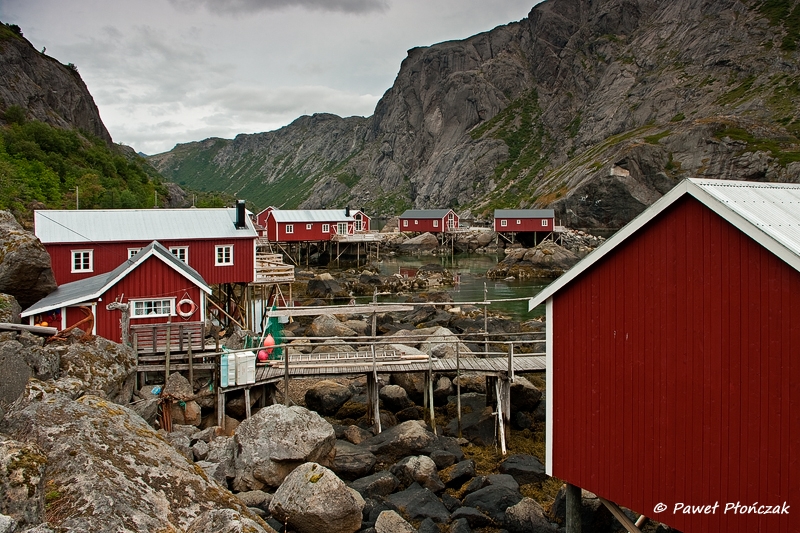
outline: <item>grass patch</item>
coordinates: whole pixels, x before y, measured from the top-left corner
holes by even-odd
[[[685,115],[683,113],[679,113],[677,114],[671,118],[670,122],[680,122],[684,120],[685,119]]]
[[[666,137],[670,135],[671,130],[665,130],[665,131],[652,135],[644,137],[645,142],[649,144],[658,144],[661,139]]]
[[[725,126],[716,132],[716,136],[719,138],[727,137],[733,140],[741,141],[748,144],[744,151],[753,152],[768,152],[771,156],[777,160],[780,165],[785,167],[787,164],[800,161],[800,151],[798,151],[798,147],[800,140],[795,137],[779,140],[775,139],[761,138],[755,136],[745,129],[731,126]]]
[[[741,101],[751,89],[756,77],[752,75],[749,76],[737,86],[726,94],[724,94],[718,98],[716,103],[720,105],[729,105]]]

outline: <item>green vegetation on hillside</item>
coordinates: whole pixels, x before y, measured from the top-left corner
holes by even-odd
[[[800,39],[800,4],[793,0],[763,0],[765,1],[756,2],[755,6],[758,11],[765,15],[772,25],[782,27],[786,32],[781,42],[781,49],[784,51],[795,51],[797,48],[797,44]]]
[[[743,151],[750,152],[768,152],[780,165],[785,167],[787,164],[800,161],[800,139],[793,137],[777,139],[757,137],[743,128],[731,126],[726,126],[721,128],[715,133],[718,138],[728,137],[733,140],[742,141],[748,145]]]
[[[540,120],[541,112],[538,103],[538,94],[533,90],[512,102],[503,110],[494,117],[473,130],[470,134],[474,140],[487,134],[506,143],[509,149],[509,157],[495,168],[494,179],[497,184],[493,198],[484,208],[488,211],[498,208],[518,207],[521,199],[533,189],[532,182],[548,162],[544,147],[547,137],[543,124]],[[579,128],[580,117],[576,117],[577,123],[572,127]]]
[[[24,109],[12,105],[1,116],[8,124],[0,128],[0,209],[10,210],[22,221],[31,221],[33,208],[74,208],[78,200],[82,209],[97,208],[140,208],[153,206],[157,194],[162,199],[167,194],[151,170],[148,174],[145,163],[137,158],[128,158],[119,151],[115,151],[100,139],[85,133],[55,128],[39,121],[26,121]]]

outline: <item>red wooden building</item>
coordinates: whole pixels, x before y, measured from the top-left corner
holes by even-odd
[[[407,210],[400,216],[399,223],[399,231],[440,233],[459,228],[459,216],[451,209],[432,209],[428,210]]]
[[[713,531],[740,532],[786,532],[800,529],[800,473],[800,285],[800,185],[686,179],[532,300],[531,306],[546,303],[547,413],[546,473],[687,533]],[[781,514],[789,505],[791,514]]]
[[[501,233],[519,233],[550,232],[554,231],[554,210],[550,209],[496,209],[494,213],[494,231]]]
[[[268,208],[258,215],[257,222],[264,227],[264,234],[270,242],[311,242],[330,241],[334,235],[352,235],[370,230],[370,218],[360,210],[341,209],[333,210],[284,210],[273,208]]]
[[[251,283],[255,276],[255,248],[258,235],[244,207],[244,202],[239,202],[236,208],[204,209],[88,210],[39,210],[34,213],[35,233],[50,254],[56,282],[60,285],[111,271],[142,248],[156,240],[200,274],[208,284]]]
[[[29,319],[31,324],[46,323],[60,330],[73,325],[87,316],[81,307],[88,308],[94,317],[93,329],[89,332],[116,342],[121,342],[121,310],[107,310],[106,305],[112,302],[129,303],[131,330],[147,325],[173,323],[173,334],[176,338],[182,326],[196,325],[198,334],[193,338],[193,346],[202,347],[202,326],[206,311],[206,296],[212,292],[201,276],[162,245],[154,241],[112,271],[61,285],[53,292],[23,312],[21,316]]]

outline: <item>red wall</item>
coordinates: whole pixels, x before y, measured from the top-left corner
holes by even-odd
[[[553,231],[554,226],[552,218],[505,218],[499,218],[494,220],[494,228],[496,232],[548,232]],[[507,226],[503,227],[500,220],[507,220]],[[518,219],[520,223],[517,224]],[[544,220],[545,225],[542,224]]]
[[[254,238],[238,239],[195,241],[159,241],[162,245],[168,248],[172,246],[188,246],[188,264],[197,271],[208,284],[233,283],[244,283],[254,281]],[[127,260],[129,248],[141,248],[151,243],[148,242],[123,242],[119,243],[64,244],[49,244],[45,245],[51,257],[53,271],[58,285],[90,277],[113,270]],[[72,259],[72,250],[85,250],[94,249],[94,270],[89,273],[71,273]],[[215,245],[234,244],[234,261],[232,266],[215,266]]]
[[[676,203],[605,258],[556,294],[553,307],[553,475],[687,533],[693,531],[797,531],[800,526],[800,309],[800,274],[694,199],[687,198]],[[766,516],[722,514],[726,503],[791,505],[791,514]],[[721,505],[714,515],[673,514],[677,502],[695,505]],[[653,510],[659,502],[669,507],[658,515]]]

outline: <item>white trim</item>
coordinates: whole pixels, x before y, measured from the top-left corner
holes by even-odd
[[[90,273],[94,271],[93,268],[93,249],[73,249],[70,254],[71,260],[71,273]],[[76,269],[75,264],[76,254],[88,254],[89,264],[88,268],[84,269]]]
[[[313,224],[311,223],[307,223],[306,226],[306,230],[312,230]]]
[[[508,223],[507,219],[500,219],[500,227],[507,227]]]
[[[734,210],[705,189],[704,185],[711,187],[729,182],[729,180],[697,180],[689,178],[682,181],[591,253],[542,291],[534,296],[529,304],[529,311],[541,304],[554,294],[612,251],[629,237],[656,217],[676,201],[686,194],[690,195],[757,242],[796,270],[800,272],[800,256],[768,233]],[[746,182],[732,182],[739,186],[764,185]]]
[[[553,297],[547,299],[546,304],[546,317],[545,321],[546,337],[545,351],[546,363],[546,373],[545,377],[546,385],[545,395],[546,401],[546,414],[545,441],[546,446],[545,453],[545,473],[549,476],[553,477],[553,396],[554,378],[553,371],[554,367],[553,362]]]
[[[285,227],[285,234],[293,234],[294,232],[294,224],[286,224]]]
[[[329,223],[326,223],[322,224],[322,232],[326,234],[329,233],[330,233],[330,225]]]
[[[224,244],[222,245],[215,245],[214,266],[234,266],[234,244]],[[229,253],[230,257],[230,261],[225,262],[220,260],[220,251],[227,248],[231,249]]]
[[[438,228],[439,226],[439,221],[436,219],[434,219],[433,222],[433,226],[434,228]]]
[[[175,316],[176,297],[171,297],[159,298],[138,298],[129,300],[130,306],[130,316],[131,320],[138,319],[154,318]],[[136,304],[141,302],[169,302],[169,309],[167,313],[153,314],[147,314],[137,315],[135,312]]]
[[[184,263],[188,265],[189,261],[188,262],[189,256],[189,246],[169,246],[169,252],[173,254],[176,258],[180,260]],[[184,250],[184,257],[182,258],[177,254],[175,252],[179,251]]]
[[[128,259],[132,258],[133,257],[138,253],[141,251],[141,247],[137,248],[128,248]]]

